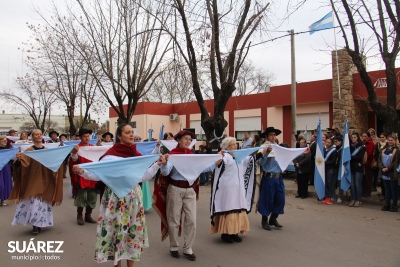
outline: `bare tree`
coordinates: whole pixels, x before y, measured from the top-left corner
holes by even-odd
[[[4,89],[0,94],[1,98],[22,108],[32,118],[35,128],[45,131],[46,122],[50,109],[57,99],[54,92],[55,88],[50,86],[39,74],[27,74],[24,78],[18,76],[17,81],[18,88],[8,89]]]
[[[100,109],[105,107],[96,90],[96,83],[90,74],[87,62],[81,56],[77,49],[70,45],[60,32],[68,30],[71,35],[75,29],[76,24],[71,18],[63,17],[63,23],[70,25],[64,29],[58,20],[46,21],[52,26],[28,25],[32,32],[31,40],[25,45],[28,46],[28,58],[27,62],[29,66],[51,83],[57,88],[54,92],[57,97],[65,106],[68,119],[70,126],[69,130],[70,134],[74,135],[79,127],[87,123],[90,111],[99,112]],[[80,108],[81,117],[79,121],[75,119],[76,112]],[[80,124],[76,125],[77,121]]]
[[[398,116],[396,112],[396,99],[397,80],[395,70],[395,65],[397,57],[399,53],[400,31],[400,1],[379,0],[373,1],[364,0],[358,1],[350,1],[342,0],[338,1],[330,0],[342,32],[345,43],[345,47],[358,71],[368,93],[368,101],[370,106],[379,118],[383,119],[385,132],[398,132],[400,128]],[[385,67],[386,78],[387,82],[387,104],[380,103],[376,95],[373,84],[367,70],[364,59],[367,57],[367,51],[373,51],[376,47],[379,51],[379,55]],[[349,26],[349,34],[346,26]]]
[[[179,15],[177,20],[181,26],[173,25],[164,25],[164,29],[173,37],[185,63],[188,67],[191,74],[193,91],[199,106],[201,114],[201,125],[204,130],[208,140],[214,139],[214,135],[221,136],[227,125],[224,115],[225,106],[235,90],[239,71],[248,53],[251,38],[257,29],[261,27],[265,21],[265,16],[269,4],[258,1],[247,0],[235,2],[229,1],[207,0],[198,2],[174,0],[173,5]],[[199,80],[201,75],[197,63],[202,59],[207,60],[209,64],[214,104],[213,116],[210,116],[205,104]],[[208,47],[206,40],[211,40]],[[214,148],[219,144],[213,143]]]
[[[160,24],[166,22],[169,12],[165,11],[171,7],[164,2],[147,0],[138,2],[126,0],[110,0],[106,1],[98,0],[86,1],[76,0],[80,11],[69,9],[70,15],[80,22],[81,32],[70,35],[65,30],[63,36],[78,50],[89,67],[90,73],[94,79],[98,90],[118,115],[118,122],[129,122],[134,113],[138,101],[151,88],[152,84],[159,73],[158,69],[169,49],[171,40],[167,35],[163,36]],[[58,20],[62,22],[61,14],[56,14]],[[156,18],[149,14],[155,14]]]

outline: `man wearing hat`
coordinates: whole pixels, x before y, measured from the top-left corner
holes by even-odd
[[[113,142],[113,134],[109,132],[107,132],[103,134],[102,137],[104,142]]]
[[[284,213],[285,199],[285,189],[282,177],[282,172],[277,161],[276,162],[274,152],[271,147],[269,147],[264,149],[264,156],[258,161],[262,169],[262,178],[260,186],[260,193],[258,207],[258,212],[260,212],[262,216],[262,227],[266,230],[271,230],[270,224],[278,228],[284,227],[278,223],[277,219],[278,215]],[[265,145],[269,146],[275,143],[276,138],[282,131],[268,126],[260,136],[266,139]],[[269,221],[268,220],[268,215],[271,215]]]
[[[68,135],[64,133],[60,135],[59,138],[60,142],[68,141],[67,140],[68,136],[66,136]]]
[[[92,161],[77,154],[80,147],[87,146],[94,146],[89,143],[92,134],[92,130],[80,128],[78,135],[81,141],[71,152],[70,162],[69,162],[71,181],[73,188],[74,204],[77,208],[77,221],[78,225],[82,225],[86,222],[93,223],[97,223],[91,216],[92,210],[96,207],[97,193],[95,188],[97,182],[95,181],[88,180],[76,174],[72,171],[73,166],[77,164],[92,162]],[[83,219],[83,210],[85,206],[86,208],[85,216]]]
[[[332,128],[326,128],[326,132],[329,138],[332,139],[332,142],[335,135],[335,130]]]
[[[53,130],[49,132],[49,137],[52,139],[47,142],[49,143],[57,143],[59,142],[58,135],[59,137],[59,133],[57,131]]]

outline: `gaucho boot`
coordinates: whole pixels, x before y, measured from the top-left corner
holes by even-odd
[[[78,207],[77,210],[77,221],[78,225],[84,225],[83,214],[83,207]]]
[[[96,223],[98,222],[94,220],[91,216],[92,210],[94,209],[87,207],[86,206],[85,221],[85,222],[92,223]]]
[[[268,223],[268,216],[262,216],[262,222],[261,224],[264,229],[270,231],[271,229],[271,228]]]
[[[269,224],[269,225],[273,225],[278,228],[282,228],[283,226],[279,224],[277,220],[278,214],[276,214],[272,213],[270,217]]]

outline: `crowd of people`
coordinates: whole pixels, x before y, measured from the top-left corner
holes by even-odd
[[[284,214],[285,200],[285,185],[282,177],[283,171],[275,158],[274,145],[278,144],[277,136],[281,135],[281,130],[268,126],[262,134],[251,137],[246,133],[241,149],[257,148],[242,161],[237,163],[233,152],[237,150],[238,141],[233,137],[225,136],[220,144],[221,159],[206,166],[197,180],[193,182],[180,173],[174,164],[168,160],[169,156],[179,154],[192,155],[191,142],[195,137],[193,133],[186,130],[180,131],[176,134],[166,133],[163,140],[176,140],[176,147],[170,150],[160,142],[152,152],[159,155],[159,159],[146,170],[140,182],[145,182],[156,177],[156,183],[153,195],[153,206],[159,214],[162,224],[162,238],[169,237],[169,254],[175,258],[180,258],[178,237],[183,228],[183,256],[192,261],[197,260],[193,249],[196,233],[196,204],[199,194],[199,185],[211,184],[210,209],[211,219],[210,234],[218,233],[225,243],[243,242],[241,236],[250,230],[247,214],[251,211],[254,203],[261,216],[261,227],[270,232],[272,226],[279,229],[284,227],[278,221],[278,216]],[[123,259],[130,267],[139,259],[144,248],[148,247],[148,242],[143,193],[140,183],[125,196],[120,197],[109,187],[101,182],[96,175],[82,168],[78,164],[92,162],[78,153],[84,146],[94,146],[89,143],[92,134],[91,130],[81,128],[77,135],[81,143],[72,148],[68,159],[74,204],[77,208],[77,224],[97,223],[95,258],[97,262],[113,261],[115,266],[120,266]],[[61,204],[63,195],[62,188],[65,167],[64,163],[57,172],[53,172],[20,151],[13,160],[0,171],[0,204],[18,203],[12,225],[33,225],[32,233],[37,234],[45,227],[54,226],[53,206]],[[400,148],[397,143],[397,135],[382,133],[377,138],[372,128],[361,135],[353,130],[349,132],[351,156],[351,198],[348,205],[352,207],[360,207],[363,197],[368,197],[376,190],[379,181],[386,201],[381,210],[397,212],[398,186],[398,172],[400,160]],[[339,191],[338,172],[343,141],[343,135],[329,127],[323,136],[326,191],[322,203],[329,205],[336,202],[341,204],[348,192]],[[309,144],[303,136],[299,136],[297,148],[308,148],[293,160],[297,176],[298,198],[304,199],[308,197],[308,187],[313,180],[316,150],[316,135],[312,134]],[[100,161],[114,161],[124,158],[143,156],[136,148],[135,142],[141,141],[129,124],[120,124],[116,131],[116,142],[100,157]],[[20,133],[20,143],[32,142],[27,151],[44,149],[42,132],[34,129],[30,141],[27,134]],[[49,142],[65,142],[67,136],[52,130]],[[210,143],[206,141],[199,148],[198,154],[213,154]],[[12,143],[4,136],[0,136],[0,149],[12,148]],[[92,211],[96,208],[97,194],[100,194],[100,213],[98,219],[92,217]],[[108,132],[102,135],[104,143],[112,143],[114,135]],[[251,184],[260,185],[253,190]],[[18,133],[11,130],[10,135]]]
[[[333,127],[326,129],[326,133],[322,135],[322,140],[324,148],[325,180],[325,197],[320,201],[324,204],[342,203],[345,197],[350,194],[348,207],[360,207],[363,198],[371,197],[371,192],[378,192],[378,184],[381,188],[379,193],[381,198],[385,200],[385,204],[382,208],[383,211],[387,211],[398,212],[397,202],[399,192],[398,181],[398,176],[400,171],[399,164],[399,147],[397,134],[388,134],[384,132],[377,136],[375,130],[371,128],[361,134],[357,132],[354,128],[350,128],[348,134],[351,158],[350,164],[351,168],[351,183],[349,192],[344,192],[340,187],[340,182],[339,171],[341,154],[344,142],[342,134]],[[308,145],[304,136],[299,136],[298,143],[299,147],[309,146],[310,153],[301,155],[293,161],[297,175],[298,195],[295,197],[303,199],[308,197],[308,185],[313,184],[317,141],[315,131]]]

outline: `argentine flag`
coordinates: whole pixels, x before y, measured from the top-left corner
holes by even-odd
[[[319,121],[317,127],[317,143],[315,159],[314,183],[315,189],[317,193],[319,199],[322,199],[325,195],[325,168],[324,151],[324,147],[322,142],[321,121]]]
[[[310,35],[317,31],[325,29],[332,28],[333,26],[333,13],[332,11],[319,20],[315,22],[309,26],[310,34]]]
[[[340,186],[342,190],[347,191],[349,188],[351,184],[351,170],[350,163],[351,157],[349,141],[348,130],[348,124],[347,120],[346,120],[344,128],[344,133],[342,149],[341,154],[341,158],[339,168],[339,174],[338,179],[342,181],[341,182]]]

